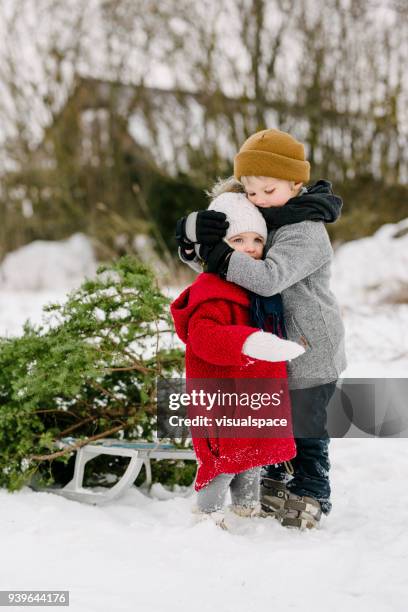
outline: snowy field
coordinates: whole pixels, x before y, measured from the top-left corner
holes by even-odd
[[[70,589],[70,608],[76,612],[110,611],[177,612],[204,612],[217,610],[236,612],[298,610],[303,612],[340,611],[401,612],[407,610],[408,531],[406,527],[408,500],[408,441],[404,439],[341,440],[332,440],[331,451],[332,463],[333,511],[317,531],[301,533],[285,529],[272,519],[242,519],[230,516],[231,532],[223,532],[211,524],[194,524],[190,511],[195,495],[189,490],[168,491],[155,484],[149,496],[134,487],[122,498],[103,507],[88,506],[50,494],[33,492],[27,488],[12,495],[0,489],[0,539],[3,553],[0,563],[0,589]],[[408,226],[407,220],[395,226],[386,226],[370,238],[346,244],[335,253],[333,288],[341,304],[346,325],[349,366],[345,374],[350,377],[408,376],[408,304],[399,298],[408,285]],[[50,278],[48,284],[42,279],[30,291],[17,289],[3,275],[0,308],[0,334],[18,334],[26,317],[40,322],[42,303],[63,298],[64,289]],[[26,269],[37,264],[22,251],[20,264],[31,279],[35,273]]]
[[[157,484],[149,498],[134,488],[120,500],[103,507],[82,505],[51,494],[33,492],[27,489],[13,495],[0,490],[0,540],[2,544],[1,589],[69,589],[71,593],[71,609],[77,612],[140,611],[147,612],[213,612],[217,610],[232,612],[287,611],[340,611],[402,612],[407,609],[408,532],[406,526],[408,445],[405,440],[335,440],[332,445],[334,509],[318,531],[301,533],[283,529],[274,519],[235,519],[234,533],[223,532],[211,524],[193,525],[190,512],[192,499],[176,493],[170,495]]]

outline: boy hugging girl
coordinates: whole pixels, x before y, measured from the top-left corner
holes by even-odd
[[[290,453],[289,447],[276,459],[281,441],[270,438],[268,451],[274,458],[266,461],[248,448],[245,465],[220,472],[204,485],[198,481],[198,508],[205,516],[216,516],[216,521],[223,523],[219,516],[229,486],[233,503],[241,513],[256,513],[259,492],[258,483],[261,465],[260,500],[263,512],[275,517],[286,527],[316,527],[322,515],[330,512],[329,439],[326,429],[326,410],[341,372],[345,369],[344,330],[336,300],[329,288],[331,263],[333,252],[325,226],[339,218],[342,200],[333,194],[330,182],[322,180],[308,187],[310,164],[306,161],[303,145],[288,134],[273,128],[255,133],[247,139],[234,159],[234,177],[217,183],[211,193],[215,198],[207,211],[194,212],[177,222],[177,235],[180,258],[197,271],[206,270],[171,306],[177,332],[186,344],[186,377],[205,378],[206,365],[211,364],[209,378],[220,376],[219,369],[225,365],[242,366],[242,359],[251,357],[255,364],[271,368],[260,373],[255,371],[247,377],[278,377],[286,360],[296,451],[289,475],[286,468]],[[210,332],[202,326],[205,335],[199,341],[193,329],[201,315],[206,323],[214,321],[214,312],[205,312],[216,304],[218,327]],[[256,211],[266,224],[267,234],[260,231],[260,225],[240,224],[247,210]],[[203,352],[223,326],[225,333],[221,355],[216,351]],[[188,312],[183,330],[178,325],[177,312],[181,302]],[[199,360],[204,369],[188,371],[189,358]],[[230,315],[238,309],[242,309],[239,317]],[[233,370],[230,377],[238,376]]]

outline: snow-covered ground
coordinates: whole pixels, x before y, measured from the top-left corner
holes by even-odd
[[[389,224],[380,228],[373,236],[349,242],[341,246],[335,253],[333,272],[332,288],[340,303],[346,328],[346,343],[349,366],[343,375],[347,377],[408,377],[408,218],[397,224]]]
[[[3,553],[0,563],[0,589],[70,589],[71,609],[77,612],[115,610],[119,611],[180,612],[286,610],[401,612],[407,609],[408,534],[405,523],[407,505],[408,441],[404,439],[332,440],[333,511],[317,531],[300,533],[284,529],[272,519],[244,519],[229,517],[232,532],[225,532],[208,523],[193,524],[190,510],[194,497],[190,490],[167,491],[160,485],[155,485],[149,496],[134,488],[121,499],[102,507],[94,507],[67,500],[49,493],[36,493],[26,488],[14,495],[0,490],[0,539]],[[343,245],[335,254],[333,288],[341,304],[346,325],[349,366],[345,374],[351,377],[408,376],[408,304],[390,303],[408,287],[408,222],[387,226],[372,237]],[[43,303],[63,297],[64,291],[51,283],[40,291],[19,291],[3,286],[0,308],[0,334],[16,334],[27,317],[39,322]]]
[[[134,488],[121,499],[103,507],[86,506],[48,493],[35,493],[27,489],[13,495],[0,490],[0,540],[2,544],[1,589],[70,589],[71,609],[77,612],[140,611],[147,612],[258,612],[262,610],[333,611],[402,612],[406,610],[408,549],[408,532],[406,528],[408,445],[405,440],[335,440],[332,445],[334,510],[318,531],[301,533],[283,529],[274,519],[235,519],[235,533],[226,533],[211,524],[193,524],[190,512],[191,498],[180,494],[160,495],[163,491],[158,484],[150,498]]]

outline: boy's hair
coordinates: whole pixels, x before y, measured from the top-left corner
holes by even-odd
[[[231,192],[236,193],[246,193],[245,187],[242,182],[237,180],[233,175],[225,179],[218,178],[216,182],[210,190],[205,192],[212,200],[214,199],[223,193],[227,193]],[[295,181],[289,181],[291,184],[292,190],[295,185]],[[240,179],[251,178],[254,177],[245,176]],[[298,190],[296,196],[302,189],[302,185]]]
[[[241,178],[241,182],[246,179],[259,178],[261,177],[249,176],[242,176]],[[296,181],[290,180],[289,179],[290,186],[292,190],[294,190],[296,183]],[[302,191],[303,183],[302,181],[301,184],[299,188],[297,189],[296,194],[297,195]],[[270,177],[262,177],[265,178],[272,178]]]
[[[233,176],[230,177],[223,179],[219,177],[216,182],[210,190],[205,192],[212,200],[224,193],[245,193],[245,189],[242,183]]]

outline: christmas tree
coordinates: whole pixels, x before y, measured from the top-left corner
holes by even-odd
[[[69,294],[65,303],[45,306],[44,323],[37,327],[27,322],[20,337],[0,339],[0,486],[15,490],[27,483],[40,468],[51,473],[49,466],[67,462],[73,450],[58,448],[58,441],[67,436],[75,436],[77,448],[89,441],[107,437],[118,437],[152,439],[156,421],[156,377],[170,377],[182,373],[183,357],[181,350],[165,347],[173,330],[166,297],[161,292],[152,271],[133,257],[127,256],[110,265],[100,266],[95,279],[87,280],[75,291]]]

